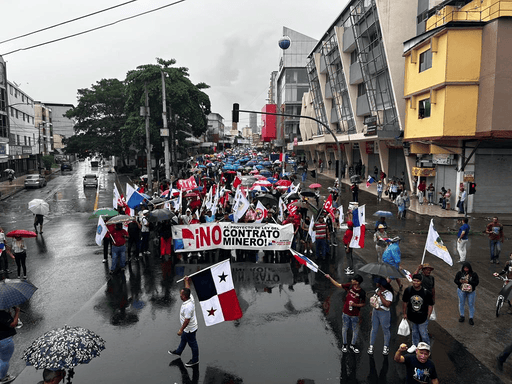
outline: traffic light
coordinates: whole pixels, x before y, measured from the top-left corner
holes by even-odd
[[[239,121],[239,105],[238,103],[234,103],[233,105],[232,116],[232,122],[238,123]]]
[[[469,192],[467,192],[471,195],[476,193],[476,183],[472,182],[470,182],[469,185]]]

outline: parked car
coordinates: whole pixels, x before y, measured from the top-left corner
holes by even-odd
[[[98,186],[98,179],[96,174],[86,174],[84,177],[83,184],[84,188],[91,186],[97,188]]]
[[[31,174],[26,176],[24,183],[25,188],[40,188],[45,187],[47,183],[46,179],[43,175],[35,174]]]
[[[67,170],[72,171],[73,167],[72,169],[72,164],[69,162],[63,162],[61,165],[61,171]]]

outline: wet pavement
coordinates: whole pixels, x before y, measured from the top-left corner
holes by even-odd
[[[34,339],[48,330],[65,325],[83,326],[99,334],[106,342],[106,349],[90,363],[76,368],[73,383],[93,382],[98,383],[281,383],[285,382],[324,383],[399,383],[405,376],[404,367],[393,362],[393,355],[400,343],[410,340],[396,335],[402,302],[393,302],[391,351],[388,357],[382,356],[382,332],[378,335],[373,359],[366,353],[371,327],[369,305],[363,309],[358,345],[362,354],[341,354],[341,312],[344,294],[320,274],[297,269],[295,264],[232,263],[235,286],[244,315],[239,321],[207,327],[199,317],[200,365],[193,370],[182,365],[190,358],[190,348],[185,350],[182,361],[167,354],[167,350],[175,348],[179,342],[179,290],[183,285],[174,283],[182,275],[200,269],[198,264],[175,265],[152,255],[132,264],[124,274],[109,276],[107,266],[102,263],[102,249],[94,243],[96,220],[88,218],[93,209],[96,193],[94,189],[84,190],[81,184],[83,174],[91,172],[88,163],[80,163],[75,170],[52,179],[45,188],[21,192],[0,203],[2,225],[6,231],[18,228],[31,229],[33,219],[25,204],[33,198],[43,198],[50,203],[51,213],[45,220],[44,235],[28,241],[28,277],[39,289],[30,301],[22,306],[21,318],[24,324],[15,337],[15,354],[11,361],[10,373],[20,373],[15,383],[34,383],[41,380],[41,372],[29,367],[23,370],[22,352]],[[495,357],[511,339],[510,316],[505,308],[497,319],[493,310],[500,283],[490,275],[500,267],[489,264],[487,238],[475,232],[482,230],[487,218],[483,216],[470,221],[474,230],[468,248],[468,258],[482,280],[477,290],[477,306],[474,326],[458,322],[456,287],[452,280],[460,265],[450,266],[428,254],[425,261],[434,264],[437,290],[436,308],[438,320],[430,324],[433,356],[442,383],[511,383],[512,364],[507,363],[502,374],[494,366]],[[410,212],[406,220],[388,219],[389,234],[401,235],[402,265],[412,271],[420,262],[430,218]],[[343,270],[346,266],[342,247],[332,247],[332,257],[320,267],[340,282],[349,281]],[[458,228],[455,218],[436,218],[436,225],[452,256],[456,258],[454,230]],[[114,175],[100,170],[99,206],[111,206]],[[396,210],[388,201],[377,203],[374,196],[365,192],[362,186],[359,200],[367,204],[368,222],[374,209]],[[365,263],[377,261],[373,243],[368,235],[365,249],[354,252],[356,269]],[[326,187],[332,184],[332,179],[320,174],[318,180]],[[363,288],[369,293],[373,288],[366,274]],[[343,201],[350,201],[348,187],[344,187]]]

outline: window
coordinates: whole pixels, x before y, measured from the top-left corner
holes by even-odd
[[[10,109],[11,111],[11,117],[14,117],[14,108],[11,107]]]
[[[16,110],[16,117],[18,120],[19,116],[19,112],[20,111]]]
[[[420,73],[432,67],[432,52],[430,49],[420,54],[419,65],[419,71]]]
[[[419,111],[418,118],[420,119],[427,118],[431,116],[431,107],[430,98],[422,100],[419,101]]]
[[[358,86],[358,97],[362,96],[366,94],[366,87],[364,83],[360,83]]]
[[[358,54],[357,49],[352,52],[351,53],[351,64],[353,64],[357,62],[357,58]]]

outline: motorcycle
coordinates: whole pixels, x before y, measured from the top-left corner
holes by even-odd
[[[512,295],[512,280],[507,277],[502,276],[497,273],[494,273],[493,276],[503,281],[503,286],[499,293],[496,304],[496,317],[499,317],[499,313],[506,299],[510,307],[512,307],[510,300]]]

